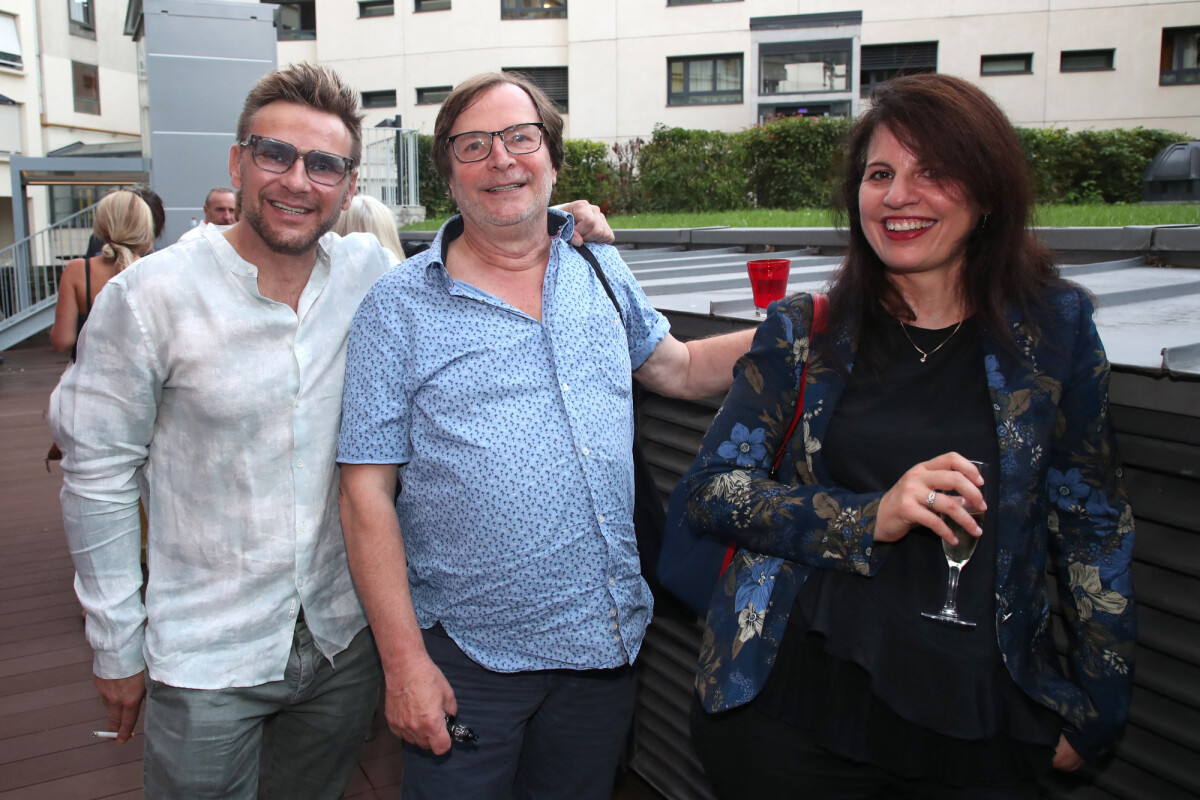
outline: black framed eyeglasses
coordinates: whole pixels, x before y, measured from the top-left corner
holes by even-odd
[[[480,131],[470,131],[450,136],[447,140],[456,158],[463,163],[472,163],[486,159],[491,154],[494,137],[499,136],[507,151],[514,155],[523,155],[535,152],[541,148],[544,128],[544,122],[515,124],[499,131],[490,132]]]
[[[316,150],[301,153],[291,144],[268,137],[257,135],[250,135],[238,144],[243,147],[249,147],[255,165],[267,172],[282,174],[290,170],[297,160],[302,158],[308,178],[316,183],[329,186],[335,186],[342,182],[355,167],[357,162],[351,158]]]

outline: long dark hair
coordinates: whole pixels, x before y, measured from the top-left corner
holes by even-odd
[[[1015,346],[1005,328],[1005,313],[1014,306],[1035,320],[1041,310],[1044,288],[1060,281],[1051,256],[1026,227],[1033,200],[1025,157],[1009,119],[986,93],[964,80],[941,74],[920,74],[888,80],[873,91],[870,107],[849,131],[844,151],[844,176],[838,200],[848,223],[849,242],[845,262],[833,280],[830,293],[830,317],[860,335],[859,355],[871,362],[879,358],[877,343],[895,318],[910,321],[916,317],[887,276],[885,267],[865,236],[859,206],[859,190],[865,171],[868,148],[874,133],[883,125],[924,165],[958,186],[986,214],[968,236],[961,287],[965,308],[976,315],[983,328],[1007,346]]]

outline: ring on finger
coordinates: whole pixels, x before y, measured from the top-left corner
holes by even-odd
[[[933,510],[937,494],[936,491],[930,491],[930,492],[926,499],[926,504],[929,510]]]

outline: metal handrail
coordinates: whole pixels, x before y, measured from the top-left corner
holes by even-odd
[[[418,132],[414,129],[387,128],[367,128],[363,130],[362,152],[357,191],[362,194],[368,194],[392,207],[415,206],[420,204],[419,187]]]
[[[0,333],[15,322],[14,318],[56,296],[62,269],[68,261],[85,255],[92,230],[98,202],[0,250]]]

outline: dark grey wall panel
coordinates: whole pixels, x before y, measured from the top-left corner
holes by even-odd
[[[171,244],[186,230],[192,217],[203,218],[202,207],[207,191],[217,185],[229,185],[229,149],[235,140],[236,123],[246,95],[262,76],[275,67],[277,46],[272,5],[212,0],[144,0],[144,28],[149,115],[152,188],[163,198],[167,219],[162,241]]]

